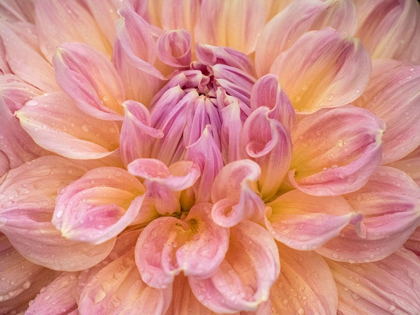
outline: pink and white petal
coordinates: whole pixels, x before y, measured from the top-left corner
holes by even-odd
[[[225,165],[216,177],[212,187],[211,197],[214,204],[212,210],[212,218],[219,226],[231,227],[237,224],[243,219],[250,219],[257,222],[262,223],[264,219],[264,203],[261,198],[253,189],[261,174],[261,170],[257,163],[246,159],[233,162]]]
[[[389,164],[389,166],[399,169],[405,172],[406,173],[420,186],[420,147],[416,148],[412,153],[397,161]]]
[[[373,70],[371,79],[364,93],[355,103],[355,105],[366,109],[372,112],[380,118],[386,123],[387,130],[383,137],[383,164],[394,162],[402,158],[411,152],[420,145],[420,127],[418,123],[420,116],[420,112],[417,105],[420,101],[420,66],[413,66],[404,64],[394,60],[379,60],[373,63]]]
[[[288,6],[271,20],[264,28],[258,42],[256,52],[256,64],[258,76],[261,76],[268,73],[272,64],[278,55],[293,46],[296,41],[305,33],[312,30],[320,30],[329,26],[339,31],[353,35],[357,26],[357,14],[355,6],[351,0],[339,1],[305,0],[295,0]]]
[[[140,212],[133,224],[139,224],[151,221],[151,220],[160,215],[166,215],[179,214],[181,210],[180,198],[179,193],[175,192],[166,186],[162,184],[155,181],[146,180],[144,183],[146,190],[145,198],[142,204]]]
[[[31,303],[25,314],[30,315],[45,314],[68,315],[77,310],[76,296],[75,295],[78,282],[78,273],[63,273],[41,291]]]
[[[115,237],[127,227],[137,216],[140,210],[144,195],[145,190],[142,184],[132,175],[123,169],[112,167],[100,167],[89,171],[79,179],[73,182],[61,191],[56,201],[56,205],[52,222],[65,238],[72,240],[85,242],[93,244],[101,244]]]
[[[133,256],[133,251],[130,251],[109,264],[90,279],[81,294],[79,302],[79,310],[80,314],[123,314],[130,315],[139,314],[164,315],[170,304],[172,293],[172,287],[164,289],[157,289],[150,287],[142,280]]]
[[[364,215],[363,224],[366,232],[365,237],[360,238],[353,229],[346,227],[339,236],[331,240],[316,251],[320,254],[334,260],[349,262],[363,262],[376,261],[386,257],[402,246],[420,223],[420,189],[408,175],[397,169],[382,166],[378,170],[360,190],[344,196],[347,201],[354,210]]]
[[[72,98],[76,101],[77,106],[88,115],[101,119],[108,120],[122,120],[123,108],[121,105],[125,97],[124,87],[117,71],[105,55],[85,44],[74,42],[72,43],[65,43],[60,46],[53,58],[56,79],[61,88]]]
[[[410,250],[416,254],[418,256],[420,256],[420,227],[417,227],[404,244],[404,246],[405,248]]]
[[[163,0],[162,5],[155,5],[160,1],[149,0],[149,9],[153,9],[150,11],[154,11],[154,15],[160,15],[160,21],[164,30],[185,29],[192,33],[194,32],[194,28],[198,20],[200,11],[201,1],[197,0]],[[155,8],[150,8],[152,4]]]
[[[367,110],[351,106],[347,106],[339,108],[321,110],[302,119],[292,132],[293,156],[289,178],[293,185],[307,194],[323,196],[332,195],[339,195],[355,191],[363,186],[381,163],[382,151],[381,138],[385,128],[385,123]]]
[[[331,270],[337,285],[339,301],[338,308],[338,313],[357,315],[355,314],[366,315],[407,314],[416,314],[420,312],[420,263],[418,257],[408,250],[401,248],[391,255],[381,261],[364,264],[357,264],[341,263],[328,260],[328,264]]]
[[[30,1],[24,0],[5,0],[0,3],[0,15],[4,19],[9,22],[21,21],[22,22],[34,22],[34,6],[33,1],[29,0]]]
[[[243,221],[231,229],[231,233],[229,249],[224,260],[216,271],[211,277],[204,279],[199,279],[195,277],[189,277],[189,283],[194,294],[199,301],[214,312],[222,312],[231,313],[237,311],[256,311],[259,305],[269,299],[270,289],[275,282],[280,272],[280,266],[278,249],[274,241],[268,232],[262,226],[250,221]]]
[[[419,20],[420,14],[420,8],[417,2],[412,0],[392,1],[381,1],[369,0],[356,2],[359,18],[359,23],[356,36],[360,38],[363,44],[369,52],[373,59],[389,58],[412,63],[418,63],[420,60],[420,43],[415,39],[420,30],[420,24]]]
[[[270,72],[279,76],[280,83],[296,110],[305,113],[310,113],[322,108],[327,108],[343,106],[357,99],[364,90],[369,81],[371,70],[371,60],[369,54],[364,49],[359,40],[348,35],[328,27],[318,31],[307,32],[288,50],[280,54],[271,67]]]
[[[119,136],[119,132],[118,125],[112,121],[105,121],[97,119],[87,115],[78,108],[70,97],[61,92],[43,94],[27,102],[25,106],[16,113],[21,125],[37,144],[45,149],[66,157],[74,159],[97,159],[105,157],[109,155],[118,148]]]
[[[156,44],[157,55],[162,62],[175,68],[179,68],[188,67],[191,61],[191,36],[189,32],[183,29],[178,30],[168,31],[160,36]]]
[[[7,235],[12,245],[27,259],[32,262],[55,270],[72,271],[82,270],[91,267],[104,259],[112,249],[115,239],[97,246],[71,241],[64,238],[51,222],[54,210],[57,192],[65,187],[71,182],[79,178],[88,170],[84,167],[58,156],[45,156],[26,163],[10,171],[4,179],[0,187],[1,224],[0,230]]]
[[[332,315],[337,313],[338,298],[337,291],[334,279],[328,266],[322,257],[313,252],[305,252],[292,250],[283,245],[278,244],[279,252],[281,256],[281,272],[279,277],[272,287],[270,293],[270,298],[272,306],[271,314],[275,315],[288,314],[309,314]]]
[[[79,42],[84,43],[108,55],[111,53],[111,47],[107,40],[99,28],[94,18],[84,6],[77,1],[53,0],[49,1],[41,0],[35,0],[36,25],[39,36],[40,48],[47,60],[51,62],[53,56],[56,52],[58,46],[67,42]]]
[[[356,213],[345,200],[342,196],[326,197],[319,197],[307,195],[297,190],[285,193],[268,205],[266,221],[266,226],[275,239],[283,243],[292,248],[299,250],[313,250],[321,246],[338,235],[343,228],[350,224],[356,225],[360,235],[360,223],[363,217],[360,213]]]
[[[221,143],[221,151],[223,156],[223,160],[225,164],[239,160],[241,152],[240,147],[240,137],[241,131],[243,127],[243,123],[241,119],[241,105],[239,100],[235,99],[234,101],[222,109],[220,113],[222,120],[222,124],[220,133]]]
[[[292,156],[292,142],[289,131],[277,120],[270,118],[271,110],[267,107],[263,106],[255,109],[245,122],[241,134],[241,147],[244,148],[243,157],[250,158],[254,160],[261,167],[261,174],[258,183],[258,189],[264,200],[269,200],[273,198],[279,189],[281,184],[289,169]]]

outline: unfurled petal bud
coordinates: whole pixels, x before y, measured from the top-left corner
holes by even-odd
[[[352,0],[339,1],[307,0],[295,0],[289,6],[276,16],[265,26],[257,45],[256,52],[256,62],[257,72],[259,76],[269,73],[270,67],[278,55],[293,46],[296,41],[305,33],[312,30],[320,30],[328,26],[351,35],[354,34],[357,24],[357,12]]]
[[[161,61],[162,61],[166,64],[176,68],[188,67],[191,61],[191,36],[188,31],[182,29],[180,30],[168,31],[160,36],[157,42],[157,55]]]
[[[289,178],[294,186],[307,194],[316,195],[338,195],[355,191],[364,185],[380,164],[382,155],[381,144],[381,138],[385,128],[385,123],[368,111],[352,106],[346,106],[341,108],[321,110],[302,119],[292,131],[293,149],[293,156]]]
[[[411,252],[402,248],[386,258],[378,262],[363,264],[358,264],[340,263],[328,260],[328,264],[331,270],[337,286],[339,298],[338,311],[344,314],[364,314],[368,315],[387,314],[418,314],[420,311],[420,305],[418,293],[420,290],[420,265],[418,257]],[[388,281],[381,281],[384,279]]]
[[[399,160],[411,152],[420,145],[420,111],[418,105],[420,101],[420,66],[410,66],[394,60],[383,60],[374,62],[372,76],[366,90],[363,94],[354,104],[364,108],[372,112],[380,118],[386,123],[386,131],[383,137],[383,164],[385,164]]]
[[[292,155],[292,143],[289,131],[277,120],[269,118],[271,113],[268,107],[263,106],[256,109],[248,118],[245,122],[241,135],[241,147],[244,148],[243,156],[254,160],[261,167],[261,174],[258,183],[258,189],[264,200],[269,200],[276,194],[288,171],[290,166]]]
[[[203,278],[208,277],[217,269],[224,258],[229,245],[229,229],[224,228],[217,225],[213,222],[210,215],[211,205],[202,203],[193,207],[185,220],[181,220],[171,217],[165,217],[157,219],[150,223],[143,231],[140,236],[136,246],[136,262],[141,274],[143,280],[149,285],[156,288],[163,288],[170,287],[175,275],[183,271],[185,275]]]
[[[354,210],[364,215],[363,224],[366,230],[365,237],[360,238],[352,228],[348,227],[343,230],[338,237],[332,239],[316,251],[322,255],[334,260],[349,262],[367,262],[380,260],[389,255],[402,246],[420,222],[420,189],[407,174],[394,168],[381,166],[378,170],[360,190],[344,196]]]
[[[95,244],[100,244],[113,238],[126,228],[136,217],[139,213],[144,196],[145,189],[141,183],[132,175],[125,170],[113,167],[102,167],[93,169],[61,191],[57,199],[52,222],[62,233],[62,235],[68,239]]]
[[[93,245],[72,241],[64,238],[51,222],[53,214],[58,191],[64,188],[71,182],[81,177],[88,170],[82,166],[58,156],[47,156],[28,162],[10,171],[0,187],[0,231],[6,234],[14,247],[26,258],[32,262],[56,270],[76,271],[89,268],[103,260],[113,248],[115,240],[111,240],[100,245]]]
[[[76,106],[73,100],[63,93],[57,92],[42,95],[27,102],[25,106],[16,113],[21,125],[37,144],[48,150],[69,158],[78,159],[97,159],[109,156],[112,152],[118,148],[119,136],[119,132],[117,124],[112,121],[105,121],[94,118],[87,115]]]
[[[250,221],[243,221],[230,230],[230,239],[229,248],[225,258],[213,275],[206,279],[200,279],[193,277],[189,277],[189,282],[192,290],[199,301],[214,312],[223,313],[229,313],[242,310],[251,311],[255,311],[260,304],[268,300],[270,289],[279,275],[280,269],[279,255],[276,244],[268,232],[258,224]]]
[[[369,80],[371,71],[371,60],[369,54],[365,50],[358,39],[354,38],[330,28],[326,28],[319,31],[312,31],[305,34],[288,50],[279,55],[270,69],[270,73],[278,75],[280,83],[296,110],[306,113],[315,111],[321,108],[337,107],[348,104],[358,98],[365,88]]]
[[[53,58],[56,79],[60,86],[68,95],[74,99],[78,107],[87,114],[100,119],[109,120],[122,120],[123,107],[121,105],[125,97],[123,85],[118,73],[106,56],[87,45],[75,42],[63,44],[59,47]]]
[[[295,190],[283,195],[268,205],[266,224],[267,228],[272,234],[275,239],[297,250],[312,250],[321,246],[331,239],[337,236],[343,228],[350,224],[357,225],[357,229],[359,234],[363,233],[359,224],[364,216],[353,211],[353,210],[343,197],[339,196],[329,197],[318,197],[307,195],[299,191]]]
[[[250,160],[240,160],[228,164],[224,166],[217,176],[213,184],[211,196],[214,204],[212,210],[212,218],[218,225],[222,226],[231,227],[237,224],[244,219],[251,219],[254,221],[262,223],[264,218],[264,203],[260,196],[249,186],[255,184],[261,175],[261,170],[257,163]]]

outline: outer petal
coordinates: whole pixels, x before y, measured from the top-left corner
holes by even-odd
[[[410,250],[416,254],[418,257],[420,254],[420,227],[417,227],[414,231],[410,236],[408,240],[404,243],[404,247]]]
[[[90,171],[61,191],[57,199],[52,223],[62,232],[63,236],[71,240],[80,241],[96,244],[100,244],[113,238],[128,226],[136,217],[139,213],[144,196],[145,191],[143,185],[132,175],[125,170],[113,167],[103,167],[94,169]]]
[[[63,188],[84,174],[87,169],[61,157],[53,156],[46,156],[26,163],[8,173],[0,186],[0,208],[0,230],[8,236],[11,243],[23,256],[32,262],[56,270],[74,271],[89,268],[104,259],[112,249],[115,240],[111,240],[103,244],[97,246],[71,241],[64,238],[51,222],[58,190]]]
[[[112,151],[118,148],[119,131],[116,122],[104,121],[88,116],[76,107],[73,101],[63,93],[58,92],[56,93],[51,93],[36,97],[26,103],[22,109],[16,112],[16,116],[19,118],[21,125],[40,146],[46,149],[66,157],[76,159],[97,159],[110,155]]]
[[[313,112],[321,108],[338,107],[349,103],[358,98],[369,81],[371,69],[371,58],[360,43],[358,39],[350,37],[331,28],[326,28],[319,31],[312,31],[305,34],[288,50],[279,55],[272,66],[270,72],[278,75],[282,87],[290,99],[295,109],[303,113]]]
[[[0,3],[0,14],[2,18],[10,22],[19,21],[25,22],[26,21],[33,22],[34,18],[34,6],[32,1],[20,0],[5,0]]]
[[[406,173],[420,186],[420,148],[419,146],[416,150],[402,159],[388,165],[397,168],[405,172]]]
[[[349,224],[360,224],[363,216],[353,211],[349,204],[341,196],[329,197],[314,197],[295,190],[282,195],[270,204],[266,220],[266,224],[267,228],[272,234],[275,239],[297,250],[312,250],[322,245],[339,234],[341,230]]]
[[[56,79],[61,88],[71,97],[75,100],[78,107],[87,114],[100,119],[109,120],[122,120],[123,107],[121,105],[125,97],[123,84],[116,70],[106,56],[87,45],[80,43],[67,43],[61,45],[54,56],[53,61]]]
[[[351,35],[354,34],[357,24],[357,14],[355,6],[351,0],[339,1],[305,0],[295,0],[289,6],[276,16],[265,26],[259,39],[256,51],[256,63],[257,71],[259,76],[263,75],[269,72],[270,67],[278,55],[289,48],[306,32],[313,30],[320,30],[327,26],[332,27],[338,31],[345,32]]]
[[[243,310],[250,311],[255,311],[260,304],[268,299],[271,286],[273,285],[279,274],[280,270],[280,264],[276,244],[267,231],[256,223],[249,221],[243,221],[231,229],[231,234],[229,248],[225,259],[220,266],[212,276],[206,279],[198,279],[194,277],[189,277],[189,282],[192,290],[197,299],[203,304],[215,312],[231,312]]]
[[[376,261],[382,259],[401,247],[420,222],[420,188],[412,181],[410,177],[401,171],[390,167],[380,167],[377,173],[372,176],[363,188],[353,193],[344,196],[354,210],[364,214],[363,224],[366,230],[366,236],[362,239],[350,228],[344,229],[340,235],[317,250],[321,254],[331,259],[352,262],[363,262]]]
[[[365,108],[372,112],[383,120],[386,124],[387,130],[383,137],[383,164],[393,162],[402,158],[411,152],[420,145],[420,127],[418,123],[420,119],[420,110],[417,108],[420,101],[420,66],[410,66],[394,60],[383,60],[375,62],[372,75],[366,90],[361,97],[356,101],[355,105]]]
[[[418,257],[409,251],[402,248],[393,254],[379,262],[364,264],[357,264],[339,263],[332,261],[327,261],[330,267],[337,285],[339,298],[338,311],[344,314],[355,315],[416,314],[420,312],[420,263]]]
[[[294,147],[291,168],[290,179],[295,187],[306,193],[314,195],[339,195],[357,190],[366,183],[370,175],[374,173],[381,161],[382,152],[381,147],[381,138],[386,125],[379,119],[368,111],[351,106],[347,106],[342,108],[321,110],[301,120],[292,133],[292,139]]]
[[[157,42],[157,55],[161,61],[162,61],[166,64],[176,68],[183,67],[188,67],[191,61],[191,36],[189,32],[181,29],[181,30],[168,31],[160,36]]]

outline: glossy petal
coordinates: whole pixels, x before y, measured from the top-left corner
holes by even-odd
[[[330,28],[326,28],[319,31],[312,31],[305,34],[288,50],[280,54],[271,67],[270,72],[279,76],[279,80],[282,87],[294,106],[299,112],[310,113],[322,108],[338,107],[350,103],[359,97],[369,80],[371,69],[371,60],[369,55],[364,49],[359,40]]]
[[[176,68],[183,67],[188,67],[191,60],[191,35],[185,30],[180,30],[168,31],[160,36],[157,42],[157,55],[161,61],[162,61],[166,64]]]
[[[344,196],[354,210],[364,215],[363,223],[366,232],[365,237],[361,238],[350,228],[345,228],[340,235],[317,250],[321,254],[331,259],[349,262],[363,262],[376,261],[382,259],[401,247],[420,222],[420,189],[406,173],[390,167],[380,167],[378,171],[372,176],[363,188],[353,193]]]
[[[111,121],[103,121],[89,116],[76,107],[72,99],[63,93],[58,92],[56,93],[51,93],[36,97],[26,103],[26,105],[16,113],[21,125],[37,144],[46,149],[66,157],[76,159],[97,159],[105,157],[111,154],[118,146],[119,131],[116,123]]]
[[[346,106],[341,108],[321,110],[301,120],[292,132],[293,150],[293,156],[289,178],[294,186],[306,193],[314,195],[338,195],[354,191],[362,187],[376,170],[381,161],[382,152],[381,147],[381,138],[385,128],[385,123],[368,111],[351,106]]]

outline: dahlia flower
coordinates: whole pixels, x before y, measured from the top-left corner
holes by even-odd
[[[168,315],[255,314],[341,315],[420,314],[420,121],[420,5],[413,0],[0,0],[0,314],[67,314],[93,315],[122,314]]]

